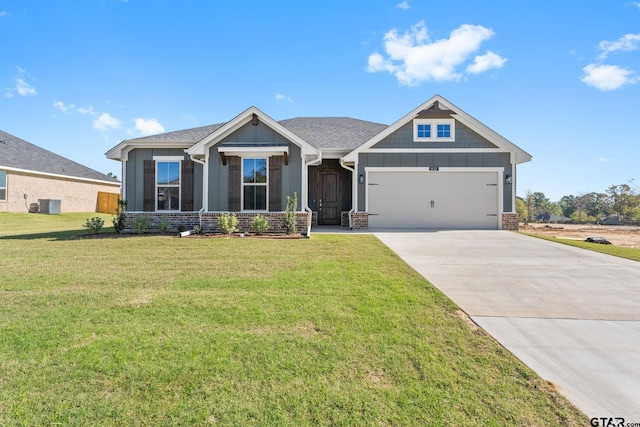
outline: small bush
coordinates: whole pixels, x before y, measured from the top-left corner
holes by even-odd
[[[238,220],[235,214],[222,214],[218,219],[218,224],[221,234],[230,234],[237,231]]]
[[[287,196],[287,202],[285,212],[284,222],[284,226],[286,234],[292,234],[296,232],[296,220],[297,198],[297,193],[294,192],[294,197]]]
[[[134,229],[138,234],[142,234],[147,230],[149,229],[150,225],[150,220],[148,217],[144,216],[138,216],[133,220],[132,224]]]
[[[260,214],[255,216],[251,222],[251,228],[256,231],[257,234],[260,234],[269,230],[271,226],[267,218]]]
[[[195,235],[196,234],[201,234],[202,232],[202,227],[199,225],[195,225],[193,230],[194,230]]]
[[[96,234],[100,233],[104,225],[104,221],[102,218],[98,217],[92,217],[94,218],[87,219],[84,225],[84,226],[87,230],[88,233],[92,234]]]
[[[162,218],[160,222],[156,226],[159,231],[165,233],[170,231],[171,229],[171,225],[168,219],[166,218]]]
[[[117,203],[118,205],[116,209],[116,215],[112,219],[113,226],[115,232],[119,234],[124,230],[125,224],[125,212],[127,204],[127,201],[120,199],[118,199]]]

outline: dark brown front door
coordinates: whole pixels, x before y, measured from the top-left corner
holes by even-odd
[[[318,225],[340,225],[339,190],[339,172],[328,170],[319,172],[319,189],[318,212]]]

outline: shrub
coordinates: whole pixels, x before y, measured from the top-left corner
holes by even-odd
[[[99,234],[102,229],[104,225],[104,221],[102,218],[98,217],[92,217],[94,218],[87,219],[84,225],[84,226],[90,234]]]
[[[157,224],[157,228],[160,232],[164,232],[165,233],[171,230],[171,225],[168,219],[166,218],[162,218],[160,222]]]
[[[257,234],[260,234],[264,232],[268,231],[271,226],[267,218],[262,215],[259,214],[255,216],[251,222],[251,228],[256,231]]]
[[[284,222],[284,226],[286,234],[292,234],[296,232],[296,220],[297,198],[297,193],[294,192],[294,197],[287,196],[287,202],[285,212]]]
[[[218,217],[218,225],[221,233],[226,234],[230,234],[237,231],[238,220],[235,214],[223,214]]]
[[[120,199],[119,198],[117,202],[116,215],[112,219],[113,226],[115,232],[119,234],[124,229],[125,225],[125,212],[127,204],[127,201]]]
[[[139,234],[143,234],[150,226],[150,220],[148,217],[144,216],[138,216],[133,220],[132,224],[135,231]]]

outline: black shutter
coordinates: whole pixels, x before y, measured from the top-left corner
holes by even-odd
[[[228,207],[229,211],[241,211],[241,158],[237,156],[227,157],[229,168],[229,173],[228,177],[229,185],[229,194]]]
[[[269,158],[269,170],[268,175],[269,185],[269,211],[277,212],[282,211],[282,172],[283,156],[273,156]]]
[[[181,210],[184,211],[193,211],[193,207],[194,171],[194,162],[190,160],[183,160],[181,163]]]
[[[155,160],[144,160],[143,190],[143,211],[155,211]]]

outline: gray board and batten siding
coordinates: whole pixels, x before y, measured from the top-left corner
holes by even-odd
[[[170,156],[181,157],[185,160],[190,160],[182,148],[138,148],[131,150],[128,154],[128,160],[126,163],[126,189],[125,200],[127,200],[127,210],[132,211],[145,211],[144,200],[144,169],[145,161],[149,161],[153,160],[154,156]],[[193,165],[193,184],[192,193],[193,205],[192,210],[196,211],[202,208],[203,200],[202,202],[203,182],[202,178],[203,170],[202,165],[195,163]]]
[[[275,154],[270,162],[268,180],[276,177],[271,173],[277,169],[281,183],[280,190],[280,210],[283,211],[286,205],[286,196],[293,196],[294,192],[298,194],[298,205],[297,210],[301,210],[302,166],[301,152],[299,147],[265,124],[260,121],[258,125],[246,124],[209,149],[209,181],[208,194],[209,202],[208,211],[229,211],[230,187],[230,167],[235,168],[235,161],[228,158],[225,166],[218,150],[219,145],[227,148],[238,147],[261,147],[270,148],[279,146],[288,147],[288,164],[275,158]],[[270,184],[270,212],[279,205],[272,198],[273,192],[277,190]],[[249,158],[251,154],[245,154],[244,157]]]
[[[428,152],[429,149],[495,149],[499,148],[456,120],[455,127],[455,142],[413,142],[413,122],[408,123],[400,128],[395,132],[370,148],[375,149],[425,149],[424,153],[409,152],[379,153],[372,152],[359,154],[357,175],[365,174],[365,167],[408,167],[441,168],[454,167],[458,168],[471,167],[504,167],[503,180],[505,175],[513,175],[510,152],[492,152],[468,153],[462,152],[438,153]],[[514,208],[511,202],[512,184],[503,184],[503,212],[511,212]],[[358,211],[365,211],[365,184],[358,184]]]

